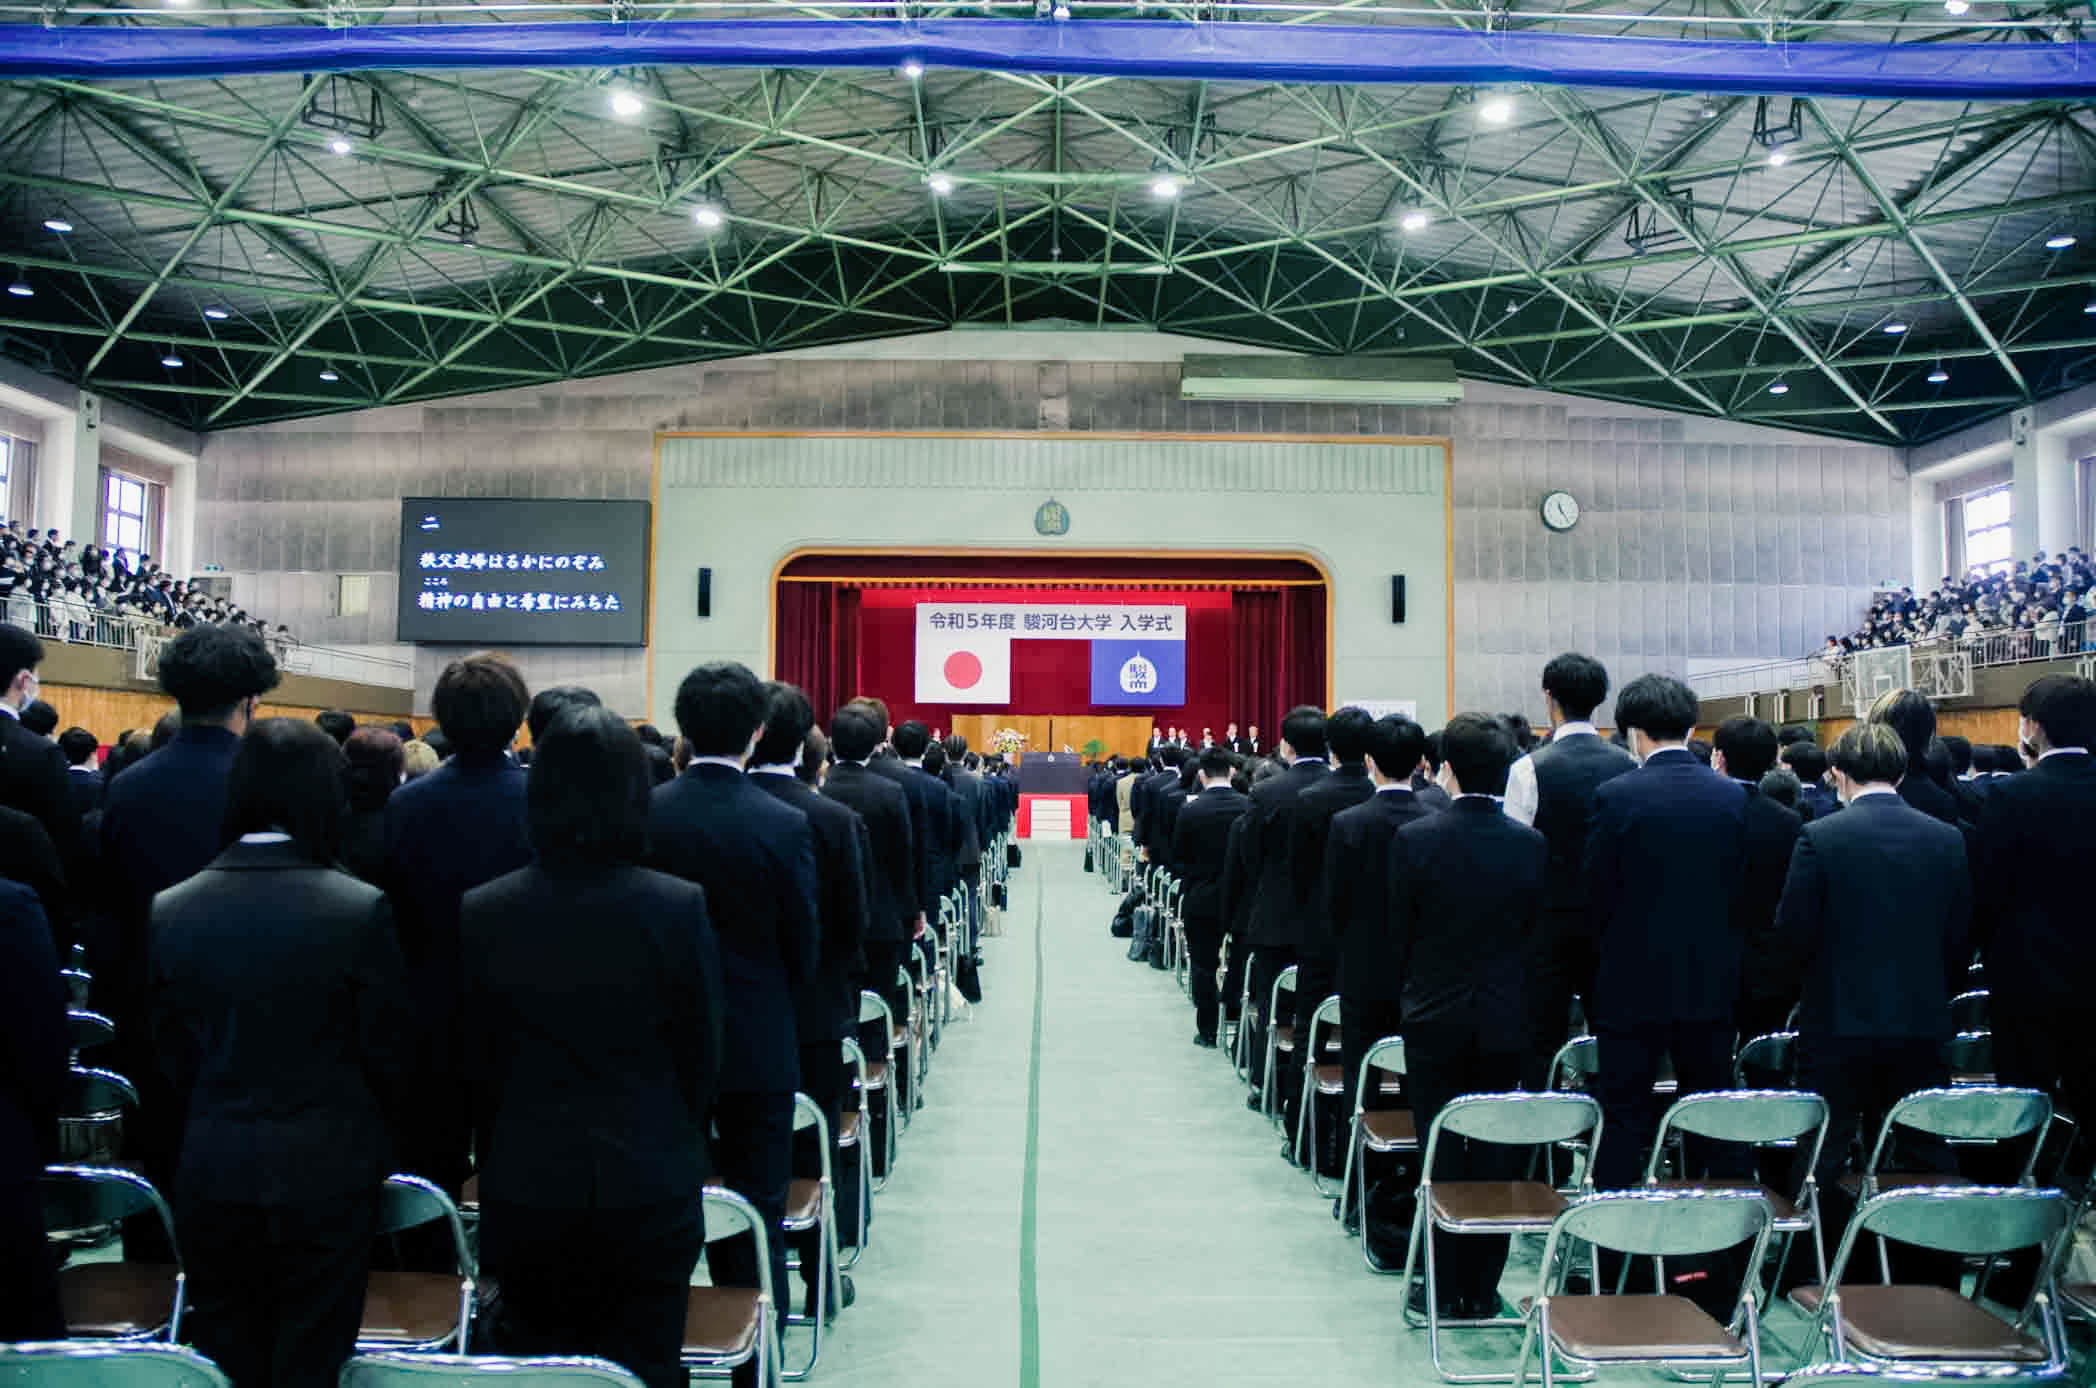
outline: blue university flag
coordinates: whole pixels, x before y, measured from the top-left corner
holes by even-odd
[[[1091,702],[1096,705],[1177,706],[1185,703],[1186,671],[1186,642],[1182,639],[1119,640],[1097,639],[1091,642]]]

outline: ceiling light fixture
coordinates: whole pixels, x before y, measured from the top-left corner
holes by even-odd
[[[2091,299],[2084,307],[2083,312],[2088,315],[2096,315],[2096,299]]]
[[[1906,334],[1911,326],[1903,320],[1896,319],[1883,324],[1881,331],[1886,335],[1898,336]]]
[[[1953,16],[1962,16],[1970,10],[1970,0],[1944,0],[1944,7],[1947,13]]]
[[[719,229],[724,223],[726,217],[719,207],[706,203],[702,203],[694,207],[692,217],[695,224],[702,229],[709,231]]]
[[[1407,232],[1423,231],[1430,223],[1429,213],[1421,209],[1413,209],[1404,213],[1400,220],[1400,227]]]
[[[206,319],[214,321],[223,321],[231,318],[230,310],[221,305],[214,304],[203,307],[202,313]]]
[[[1149,185],[1149,190],[1152,197],[1161,200],[1169,200],[1177,198],[1182,191],[1183,186],[1181,180],[1176,176],[1168,173],[1154,176]]]
[[[330,140],[329,145],[331,152],[338,156],[347,156],[352,153],[353,147],[352,143],[348,138],[338,135]]]
[[[2046,249],[2050,251],[2058,251],[2068,249],[2076,244],[2077,238],[2071,233],[2060,233],[2049,237],[2044,244]]]
[[[184,364],[183,360],[173,348],[169,347],[161,358],[159,363],[165,368],[171,370],[180,369]]]
[[[951,177],[943,172],[934,172],[925,178],[926,188],[935,196],[942,197],[949,195],[953,190],[955,185]]]
[[[1771,167],[1781,167],[1789,162],[1789,153],[1780,147],[1769,152],[1768,162]]]
[[[1051,12],[1052,18],[1058,22],[1067,22],[1073,16],[1069,4],[1060,2],[1053,5]]]
[[[54,233],[61,234],[71,233],[75,228],[73,223],[62,215],[54,215],[45,219],[42,224],[44,228]]]
[[[904,61],[901,65],[901,74],[905,79],[913,82],[922,78],[925,70],[921,61],[911,58]]]
[[[333,383],[341,380],[339,375],[332,367],[323,367],[318,374],[318,379],[325,383]]]
[[[644,110],[646,105],[644,98],[630,86],[622,83],[611,88],[608,94],[608,107],[614,117],[624,120],[636,119]]]
[[[1939,385],[1947,382],[1950,378],[1949,373],[1939,361],[1925,379],[1930,383]]]
[[[1719,115],[1717,105],[1713,99],[1707,96],[1702,99],[1699,112],[1700,118],[1706,121],[1714,119]]]
[[[1772,383],[1768,388],[1768,393],[1775,396],[1787,394],[1790,388],[1785,382],[1779,380]]]
[[[1479,107],[1479,116],[1484,122],[1494,125],[1505,125],[1511,120],[1515,109],[1514,100],[1508,95],[1495,95],[1485,100]]]
[[[20,298],[27,298],[34,297],[35,290],[18,272],[16,276],[7,286],[7,291],[10,295]]]

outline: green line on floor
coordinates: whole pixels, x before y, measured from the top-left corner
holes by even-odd
[[[1040,1347],[1037,1275],[1037,1206],[1043,1014],[1044,1009],[1043,928],[1045,892],[1035,890],[1033,1015],[1028,1065],[1028,1097],[1020,1228],[1019,1308],[1020,1316],[1020,1388],[1037,1388],[1040,1383]]]

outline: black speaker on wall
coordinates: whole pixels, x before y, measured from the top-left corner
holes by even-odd
[[[1406,619],[1406,577],[1400,574],[1391,576],[1391,621],[1396,624],[1403,624]]]
[[[711,598],[711,580],[712,576],[710,568],[702,567],[697,570],[696,616],[700,618],[710,618]]]

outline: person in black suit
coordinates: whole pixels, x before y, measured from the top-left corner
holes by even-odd
[[[1439,730],[1428,733],[1423,765],[1412,777],[1412,789],[1429,808],[1437,810],[1449,808],[1450,799],[1438,783],[1442,765],[1441,742],[1442,734]]]
[[[829,730],[833,760],[821,792],[855,812],[866,825],[868,835],[869,911],[863,950],[865,965],[859,985],[893,999],[895,977],[921,922],[909,804],[901,787],[871,771],[868,764],[878,745],[883,729],[872,713],[862,705],[848,704],[834,714]],[[887,1038],[881,1034],[876,1041],[884,1049]],[[867,1052],[871,1057],[885,1053],[878,1049]]]
[[[1219,1004],[1217,975],[1224,932],[1222,885],[1233,826],[1246,810],[1247,800],[1230,785],[1237,758],[1222,746],[1203,749],[1198,760],[1199,789],[1176,818],[1171,855],[1183,884],[1182,910],[1189,958],[1191,991],[1196,1018],[1195,1045],[1212,1049],[1217,1043]]]
[[[340,850],[341,865],[360,879],[384,887],[387,865],[385,808],[393,793],[402,783],[405,756],[401,739],[389,729],[375,726],[354,729],[342,742],[347,768],[348,813],[343,827]]]
[[[1734,1018],[1740,1038],[1750,1038],[1781,1029],[1795,998],[1781,950],[1774,938],[1776,911],[1802,824],[1801,816],[1759,792],[1760,778],[1776,764],[1777,744],[1775,730],[1763,720],[1735,716],[1720,723],[1714,733],[1713,770],[1744,785],[1744,863],[1735,893],[1733,928],[1742,948],[1741,987]]]
[[[67,1076],[66,995],[60,979],[58,955],[35,893],[19,882],[0,882],[0,1342],[64,1339],[68,1333],[45,1231],[38,1184],[45,1164],[58,1159],[58,1118]]]
[[[0,623],[0,803],[37,816],[62,854],[71,854],[80,823],[67,782],[66,761],[56,744],[21,723],[22,711],[35,701],[39,685],[36,668],[44,660],[44,645],[33,633],[11,624]]]
[[[512,661],[496,652],[476,652],[448,664],[435,685],[431,708],[453,751],[437,769],[397,788],[385,804],[385,881],[415,997],[421,1033],[412,1116],[400,1152],[403,1170],[425,1177],[457,1197],[468,1172],[470,1131],[463,1101],[464,1080],[456,1010],[460,996],[458,914],[464,892],[528,865],[532,858],[526,816],[526,774],[509,751],[531,702],[527,686]],[[411,1262],[426,1270],[442,1270],[450,1263],[449,1242],[429,1233],[406,1241]]]
[[[156,894],[189,878],[210,863],[224,847],[221,836],[232,766],[259,699],[279,680],[275,660],[260,638],[243,629],[212,625],[186,631],[162,650],[158,683],[177,702],[180,723],[170,739],[107,783],[98,834],[104,930],[88,944],[96,1004],[117,1025],[111,1063],[138,1086],[142,1100],[135,1120],[125,1123],[126,1154],[140,1161],[149,1180],[171,1186],[182,1124],[175,1097],[164,1085],[153,1048],[146,990],[150,907]],[[134,1258],[168,1257],[158,1219],[149,1216],[129,1221],[124,1235]]]
[[[1250,926],[1249,980],[1253,1004],[1263,1012],[1269,1007],[1274,980],[1295,961],[1301,940],[1301,915],[1293,884],[1297,865],[1291,860],[1297,804],[1303,791],[1329,773],[1325,761],[1325,715],[1321,709],[1306,705],[1293,708],[1284,720],[1279,756],[1287,771],[1253,787],[1246,815],[1245,848],[1254,888]],[[1256,1091],[1263,1082],[1264,1032],[1253,1038],[1255,1060],[1251,1080]],[[1257,1106],[1257,1093],[1247,1103]],[[1268,1024],[1287,1019],[1265,1018]]]
[[[482,1269],[503,1291],[491,1339],[505,1352],[522,1355],[599,1355],[625,1366],[652,1388],[679,1388],[687,1287],[704,1243],[700,1193],[709,1172],[704,1138],[721,1056],[723,1003],[717,947],[702,887],[642,866],[652,783],[638,739],[616,715],[593,704],[571,703],[538,728],[526,796],[534,863],[466,892],[460,906],[465,1071],[480,1171]]]
[[[2096,971],[2096,941],[2091,937],[2086,874],[2088,831],[2096,816],[2096,686],[2082,677],[2055,675],[2034,680],[2019,700],[2019,738],[2035,762],[2027,773],[1998,779],[1987,794],[1975,858],[1977,944],[1986,967],[1998,1081],[2044,1089],[2088,1124],[2096,1114],[2096,1056],[2084,1039],[2087,981]]]
[[[1898,793],[1905,802],[1943,822],[1956,826],[1964,823],[1955,798],[1929,775],[1926,759],[1936,731],[1935,709],[1924,696],[1911,689],[1888,691],[1872,704],[1867,721],[1887,725],[1898,735],[1908,754],[1908,768],[1898,782]]]
[[[1789,744],[1782,750],[1781,759],[1797,776],[1801,784],[1799,796],[1801,817],[1809,823],[1830,816],[1842,808],[1839,800],[1825,783],[1828,768],[1826,752],[1814,742],[1804,741]]]
[[[1739,989],[1740,949],[1732,908],[1744,862],[1745,788],[1703,766],[1685,744],[1698,710],[1693,690],[1668,676],[1646,675],[1634,680],[1617,696],[1616,719],[1643,765],[1598,787],[1584,861],[1598,944],[1595,992],[1588,1006],[1601,1057],[1594,1090],[1604,1110],[1608,1131],[1597,1158],[1596,1182],[1604,1189],[1625,1189],[1640,1178],[1658,1122],[1653,1086],[1663,1055],[1672,1054],[1681,1095],[1731,1086],[1732,1016]]]
[[[83,728],[75,726],[67,729],[57,739],[59,749],[67,764],[67,786],[71,807],[81,819],[100,803],[102,781],[94,760],[100,744],[94,734]]]
[[[957,817],[962,829],[956,870],[963,892],[967,938],[955,984],[971,1002],[980,1002],[978,939],[982,909],[981,880],[982,856],[993,836],[990,826],[991,812],[982,776],[970,768],[967,738],[957,733],[946,736],[943,745],[947,765],[942,775],[951,792]],[[1105,773],[1101,818],[1112,825],[1115,815],[1111,770]]]
[[[173,1198],[187,1277],[190,1339],[238,1384],[330,1385],[355,1345],[384,1179],[394,1170],[389,1125],[407,1056],[404,971],[384,893],[331,866],[343,810],[343,754],[326,732],[301,719],[258,720],[242,740],[228,776],[223,834],[229,845],[202,870],[153,900],[150,993],[154,1052],[185,1113]]]
[[[1524,1037],[1521,965],[1542,910],[1549,849],[1542,835],[1504,814],[1499,803],[1516,747],[1504,724],[1487,714],[1458,714],[1443,731],[1444,787],[1453,798],[1448,811],[1416,817],[1396,832],[1387,867],[1390,961],[1399,984],[1410,1106],[1423,1143],[1437,1114],[1458,1095],[1511,1090],[1519,1078]],[[1475,1320],[1496,1314],[1507,1241],[1481,1236],[1445,1237],[1434,1234],[1441,1315]],[[1443,1145],[1437,1178],[1508,1180],[1516,1177],[1523,1154],[1505,1145],[1452,1142]]]
[[[1528,1028],[1521,1079],[1524,1089],[1544,1088],[1553,1057],[1569,1035],[1572,999],[1592,999],[1596,946],[1584,872],[1584,857],[1596,791],[1602,784],[1636,768],[1635,757],[1600,737],[1591,719],[1608,692],[1609,676],[1601,661],[1570,651],[1553,658],[1543,670],[1542,686],[1553,732],[1549,742],[1515,761],[1509,772],[1505,809],[1510,818],[1538,829],[1550,847],[1544,919],[1531,938],[1524,970],[1524,1009]]]
[[[864,945],[867,933],[869,840],[865,823],[842,802],[824,797],[801,777],[816,772],[827,754],[827,741],[814,729],[813,709],[799,688],[774,681],[766,686],[768,704],[765,727],[752,758],[750,781],[775,799],[800,811],[807,818],[812,837],[819,895],[820,948],[816,966],[794,996],[799,1042],[799,1089],[819,1105],[834,1137],[840,1121],[845,1087],[841,1040],[857,1033],[858,992],[852,982],[865,969]],[[817,1230],[799,1238],[808,1313],[812,1313],[824,1268],[823,1243]],[[797,1138],[796,1173],[809,1180],[819,1176],[821,1154],[811,1129]],[[850,1192],[850,1219],[844,1219],[846,1191],[839,1184],[840,1227],[856,1227],[856,1186]],[[847,1305],[851,1294],[850,1278],[842,1279]]]
[[[718,662],[695,667],[680,683],[675,702],[676,720],[694,755],[684,774],[653,792],[649,825],[651,865],[702,885],[719,946],[726,1006],[721,1074],[714,1110],[713,1162],[720,1182],[747,1198],[772,1230],[782,1221],[791,1176],[793,1097],[800,1084],[798,1023],[793,998],[820,968],[822,943],[813,835],[806,814],[758,788],[743,770],[763,731],[767,708],[764,685],[740,663]],[[707,1255],[716,1281],[724,1285],[758,1286],[754,1249],[746,1238],[712,1244]],[[783,1298],[786,1285],[784,1237],[770,1239],[772,1287]]]
[[[1402,975],[1389,923],[1390,859],[1396,833],[1406,825],[1436,811],[1411,788],[1411,777],[1423,758],[1425,732],[1417,723],[1398,714],[1377,720],[1369,734],[1366,764],[1376,792],[1366,801],[1334,816],[1326,848],[1322,909],[1335,938],[1337,957],[1336,989],[1342,1000],[1342,1049],[1347,1113],[1359,1098],[1358,1083],[1361,1064],[1376,1040],[1401,1032]],[[1370,1089],[1364,1100],[1368,1108],[1391,1107],[1393,1097]],[[1341,1212],[1351,1226],[1357,1211]]]
[[[1973,748],[1970,740],[1961,736],[1947,735],[1936,739],[1950,760],[1951,781],[1947,787],[1957,805],[1960,818],[1975,826],[1979,823],[1982,812],[1982,796],[1973,779]]]
[[[1326,745],[1332,771],[1303,790],[1293,817],[1289,855],[1296,913],[1300,928],[1294,1022],[1298,1036],[1307,1039],[1311,1019],[1322,1002],[1336,991],[1338,944],[1331,919],[1325,908],[1326,875],[1331,868],[1326,851],[1333,817],[1368,800],[1376,790],[1365,763],[1374,719],[1363,709],[1350,705],[1334,711],[1326,721]],[[1297,1086],[1286,1090],[1284,1109],[1291,1130],[1301,1089]]]
[[[909,938],[913,940],[929,929],[939,916],[939,895],[935,866],[930,796],[923,779],[908,776],[906,766],[886,740],[890,727],[886,705],[879,700],[863,697],[852,700],[852,705],[865,708],[878,724],[883,738],[865,763],[869,771],[901,788],[910,816],[913,879],[917,918]],[[878,986],[888,987],[884,976]]]
[[[924,769],[924,758],[931,741],[928,727],[918,720],[908,720],[896,728],[891,741],[901,762],[904,783],[920,791],[925,807],[925,827],[929,848],[928,856],[930,901],[926,916],[928,926],[941,927],[940,905],[957,881],[957,851],[960,841],[955,803],[944,782]]]
[[[1156,768],[1143,778],[1138,791],[1142,798],[1137,842],[1144,850],[1148,861],[1161,864],[1169,862],[1171,821],[1176,808],[1167,804],[1180,784],[1187,758],[1185,750],[1169,742],[1156,755]]]

